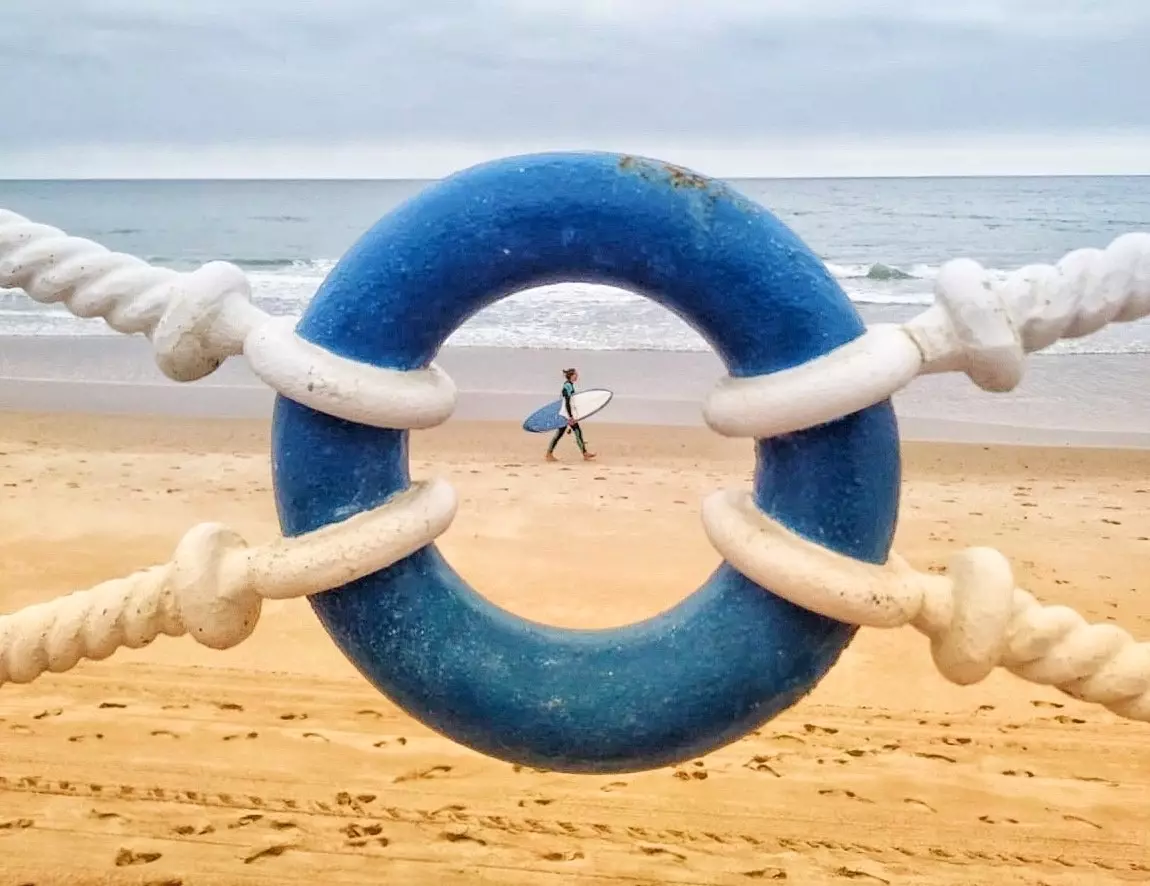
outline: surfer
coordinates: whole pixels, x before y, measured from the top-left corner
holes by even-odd
[[[572,412],[571,398],[575,393],[574,383],[578,380],[578,371],[574,368],[570,368],[563,371],[565,379],[561,391],[561,396],[568,419],[566,427],[557,430],[551,441],[546,454],[546,461],[556,461],[554,450],[558,443],[566,433],[571,432],[575,437],[576,442],[585,460],[593,459],[596,455],[587,451],[580,427]]]

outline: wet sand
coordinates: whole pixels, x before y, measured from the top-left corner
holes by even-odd
[[[948,684],[933,670],[926,641],[912,630],[864,630],[812,695],[744,740],[684,766],[621,776],[575,776],[535,771],[488,759],[439,737],[400,712],[363,680],[333,647],[304,600],[267,605],[254,637],[222,654],[171,638],[23,686],[0,686],[0,884],[77,884],[467,883],[726,884],[1115,884],[1149,880],[1150,725],[1132,723],[1001,672],[967,689]],[[556,624],[599,628],[652,615],[691,592],[719,562],[699,525],[698,500],[713,488],[750,483],[750,443],[722,440],[702,429],[586,425],[599,461],[583,464],[564,440],[560,465],[541,462],[544,441],[507,424],[454,422],[413,436],[413,475],[447,477],[461,493],[461,511],[439,547],[480,592],[514,612]],[[184,530],[202,520],[225,521],[256,543],[276,536],[265,422],[0,414],[0,610],[7,611],[166,559]],[[920,568],[940,568],[960,546],[994,544],[1012,558],[1021,586],[1150,638],[1150,451],[907,443],[902,513],[896,548]],[[593,539],[597,556],[580,561],[580,545]]]

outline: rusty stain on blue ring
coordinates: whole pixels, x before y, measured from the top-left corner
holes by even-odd
[[[612,284],[643,294],[681,316],[708,341],[736,377],[780,370],[821,355],[861,334],[863,323],[823,263],[773,214],[721,182],[660,161],[605,153],[559,153],[505,158],[463,171],[433,185],[384,216],[347,252],[325,281],[297,326],[303,338],[344,356],[386,368],[425,367],[449,335],[473,313],[517,290],[562,280]],[[603,773],[655,768],[695,758],[746,734],[804,697],[835,663],[856,629],[789,604],[722,563],[700,588],[667,612],[625,627],[588,631],[557,628],[517,617],[476,594],[431,544],[385,570],[310,600],[335,643],[368,680],[404,710],[446,737],[502,760],[553,770]],[[900,466],[896,421],[887,402],[826,425],[755,444],[754,496],[759,506],[797,532],[850,556],[878,563],[888,554],[897,519]],[[273,471],[282,531],[296,535],[375,506],[409,485],[407,432],[375,429],[328,416],[279,397],[273,417]]]

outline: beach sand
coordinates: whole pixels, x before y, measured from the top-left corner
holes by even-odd
[[[864,630],[813,694],[745,740],[676,768],[620,776],[568,776],[514,767],[454,745],[396,710],[344,661],[303,600],[267,605],[255,635],[235,650],[214,652],[171,638],[26,685],[0,687],[0,884],[428,884],[842,884],[1117,884],[1150,880],[1150,725],[1136,724],[1000,672],[974,687],[953,687],[934,672],[926,640],[911,630]],[[724,440],[702,429],[587,425],[599,461],[584,464],[565,439],[559,464],[542,463],[544,440],[505,424],[455,422],[413,437],[413,475],[446,477],[461,493],[460,515],[438,544],[456,568],[489,598],[519,614],[560,625],[602,627],[652,615],[692,591],[719,562],[699,523],[699,499],[714,488],[750,483],[751,444]],[[7,414],[0,416],[0,605],[4,612],[167,559],[180,536],[197,521],[225,521],[256,544],[278,534],[271,489],[266,422]],[[1042,597],[1150,638],[1150,452],[922,444],[906,444],[903,506],[896,549],[918,567],[939,569],[960,546],[993,544],[1012,558],[1020,584]]]

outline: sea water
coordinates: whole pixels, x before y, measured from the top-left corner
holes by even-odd
[[[898,321],[914,315],[931,303],[934,279],[941,264],[954,257],[972,257],[997,276],[1034,262],[1053,262],[1077,247],[1103,247],[1124,232],[1150,230],[1150,177],[963,178],[734,180],[729,184],[774,212],[822,258],[867,322]],[[249,274],[257,303],[272,314],[299,314],[342,253],[382,215],[430,183],[414,181],[0,181],[0,206],[163,266],[188,270],[214,258],[234,262]],[[698,351],[708,348],[698,335],[670,312],[638,296],[607,286],[565,283],[520,292],[474,315],[447,344],[518,348]],[[1056,417],[1065,401],[1099,396],[1113,424],[1114,403],[1131,403],[1118,429],[1150,432],[1150,394],[1145,393],[1150,356],[1150,320],[1112,326],[1091,336],[1057,343],[1048,352],[1066,358],[1047,365],[1044,377],[1053,392],[1034,401]],[[19,291],[0,290],[0,336],[86,336],[115,335],[101,320],[75,319],[63,307],[38,305]]]

